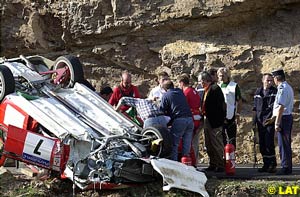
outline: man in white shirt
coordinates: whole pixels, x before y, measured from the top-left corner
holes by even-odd
[[[166,91],[162,88],[162,85],[164,81],[169,79],[169,77],[168,73],[163,71],[158,74],[158,79],[159,85],[152,89],[149,94],[148,98],[150,98],[150,99],[155,101],[157,100],[161,100],[162,96]]]
[[[224,96],[226,105],[227,107],[227,113],[226,118],[224,122],[224,128],[226,128],[227,134],[223,132],[223,137],[224,147],[227,143],[227,136],[228,134],[228,139],[230,142],[230,144],[233,144],[236,150],[236,142],[237,124],[239,124],[242,101],[241,91],[239,85],[233,81],[232,82],[231,77],[230,70],[226,67],[220,67],[217,72],[218,78],[218,85],[220,86]]]

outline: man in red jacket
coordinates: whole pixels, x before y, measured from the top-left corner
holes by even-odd
[[[110,98],[109,101],[109,102],[112,106],[116,106],[117,105],[119,101],[123,96],[136,98],[140,98],[140,94],[137,87],[131,84],[131,74],[126,70],[122,72],[121,81],[120,85],[114,88],[113,93]],[[123,105],[120,109],[121,112],[124,112],[130,108],[130,106]]]
[[[201,118],[200,113],[200,96],[196,91],[196,90],[189,85],[189,76],[186,74],[181,74],[177,79],[179,83],[179,88],[182,89],[191,110],[193,117],[194,128],[193,133],[192,146],[190,154],[192,161],[192,166],[196,166],[198,162],[199,147],[200,127],[200,122]]]

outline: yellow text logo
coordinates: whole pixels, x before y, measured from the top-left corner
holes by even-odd
[[[295,195],[300,194],[300,187],[298,186],[277,186],[279,187],[272,186],[268,186],[268,194],[272,194],[270,195],[276,194],[277,191],[279,195]]]
[[[284,186],[279,186],[278,189],[278,194],[298,194],[299,186],[290,186],[282,187]]]

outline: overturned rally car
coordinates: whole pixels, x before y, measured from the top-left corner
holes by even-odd
[[[6,158],[10,158],[51,170],[56,172],[61,176],[72,180],[75,185],[82,189],[98,188],[105,189],[120,188],[129,183],[139,183],[153,181],[160,175],[164,178],[164,191],[175,187],[200,193],[204,196],[209,196],[205,190],[206,176],[192,167],[163,158],[168,156],[170,152],[170,145],[167,131],[160,128],[150,128],[142,129],[122,115],[117,112],[104,100],[96,93],[87,87],[82,66],[78,58],[73,56],[62,56],[53,61],[41,56],[33,56],[25,57],[21,55],[17,58],[0,60],[0,166],[4,164]]]

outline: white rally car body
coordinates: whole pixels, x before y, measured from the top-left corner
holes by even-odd
[[[117,112],[103,99],[95,92],[84,85],[83,71],[79,59],[72,56],[59,57],[55,62],[40,56],[25,57],[21,56],[17,58],[0,61],[0,165],[3,165],[6,158],[11,158],[32,164],[58,172],[63,176],[69,178],[81,189],[86,189],[98,187],[102,189],[119,188],[131,183],[155,181],[158,173],[164,178],[165,190],[175,187],[200,193],[204,196],[208,195],[205,189],[206,177],[203,173],[196,171],[193,167],[187,166],[177,162],[159,158],[167,154],[162,142],[158,145],[154,142],[159,139],[164,141],[162,133],[168,131],[158,131],[150,128],[145,131],[121,114]],[[159,151],[154,157],[152,148],[156,145]]]

